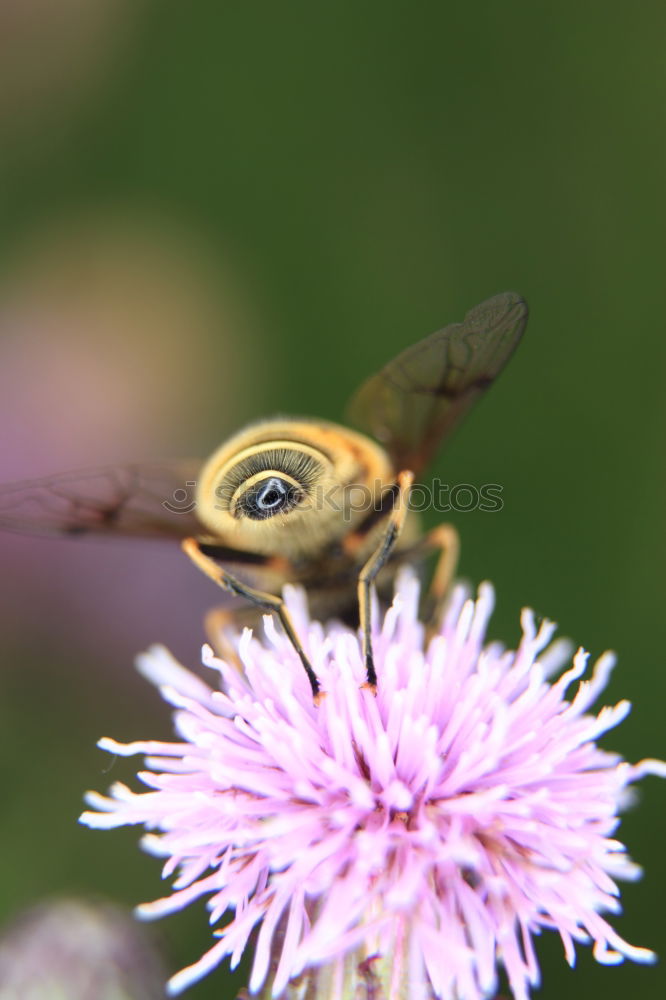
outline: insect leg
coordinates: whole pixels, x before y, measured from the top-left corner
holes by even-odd
[[[428,632],[431,636],[440,626],[443,616],[444,607],[455,573],[459,557],[460,545],[458,532],[453,525],[444,523],[429,531],[422,540],[423,546],[428,549],[439,549],[439,556],[429,590],[428,599],[429,608],[427,616],[428,624]]]
[[[210,644],[218,657],[235,666],[242,671],[242,665],[237,652],[231,640],[226,633],[234,625],[236,633],[239,626],[238,613],[226,607],[217,607],[206,612],[204,620],[204,629]]]
[[[308,677],[315,701],[320,692],[319,683],[295,630],[291,617],[282,599],[269,593],[250,587],[226,571],[202,551],[198,541],[190,536],[182,541],[182,549],[200,570],[221,588],[245,599],[261,609],[273,612],[278,618],[286,634],[299,657]]]
[[[373,582],[391,554],[404,523],[410,490],[413,482],[413,474],[407,470],[397,475],[397,497],[389,514],[386,527],[377,546],[360,571],[357,588],[359,607],[359,618],[362,637],[362,648],[366,671],[366,682],[371,691],[376,689],[377,677],[373,657],[371,635],[371,591]]]

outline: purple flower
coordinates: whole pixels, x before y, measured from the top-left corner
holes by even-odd
[[[16,915],[0,934],[0,1000],[123,1000],[164,1000],[164,966],[150,941],[127,912],[104,902],[65,897],[45,900]]]
[[[229,955],[235,966],[251,939],[256,944],[249,990],[282,995],[293,976],[308,975],[318,998],[353,995],[354,983],[381,983],[384,996],[480,1000],[496,991],[498,965],[504,965],[515,1000],[525,1000],[540,976],[531,938],[544,927],[559,932],[569,964],[573,964],[575,942],[592,943],[599,962],[652,961],[653,953],[626,943],[600,914],[619,911],[617,879],[635,879],[639,873],[614,835],[631,783],[649,773],[666,776],[666,764],[648,759],[634,766],[599,748],[594,741],[628,714],[627,702],[589,714],[613,667],[612,654],[602,655],[585,681],[586,654],[579,649],[567,671],[549,683],[570,655],[562,641],[551,643],[555,626],[522,613],[522,640],[516,652],[483,641],[494,598],[490,584],[483,585],[475,602],[456,587],[441,632],[427,645],[418,615],[419,586],[411,575],[401,576],[394,603],[375,634],[378,693],[363,688],[364,672],[358,635],[341,625],[309,622],[301,591],[289,591],[287,600],[326,696],[317,708],[298,658],[268,617],[263,643],[246,630],[237,645],[244,672],[204,650],[204,663],[221,675],[220,689],[212,689],[157,646],[139,659],[139,667],[175,708],[174,723],[181,742],[99,743],[112,754],[148,754],[140,779],[149,790],[138,794],[117,783],[108,798],[90,792],[82,822],[101,829],[136,823],[159,832],[144,837],[145,849],[165,859],[164,878],[175,876],[172,894],[138,909],[142,917],[156,917],[179,909],[201,896],[207,897],[218,940],[202,959],[170,980],[173,994],[187,987]]]

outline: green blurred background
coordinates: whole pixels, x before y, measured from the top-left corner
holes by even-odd
[[[666,541],[664,272],[666,144],[666,8],[663,4],[491,2],[245,2],[150,0],[7,0],[0,5],[0,394],[2,480],[121,460],[205,454],[247,419],[282,411],[340,418],[344,401],[362,378],[402,348],[500,290],[518,289],[532,306],[528,335],[506,373],[452,441],[434,470],[447,482],[501,483],[505,505],[501,514],[459,513],[463,576],[494,581],[499,595],[493,635],[514,643],[519,609],[528,603],[597,655],[609,645],[621,655],[608,698],[634,701],[631,718],[606,743],[631,759],[664,755],[664,572]],[[73,543],[2,537],[0,586],[3,918],[52,893],[98,894],[130,905],[160,894],[158,864],[137,850],[137,831],[97,834],[76,825],[83,790],[131,775],[131,764],[110,763],[93,745],[101,734],[126,739],[170,734],[167,712],[132,669],[134,652],[160,639],[194,665],[211,590],[175,552],[156,544]],[[664,950],[664,793],[653,779],[620,829],[647,877],[623,891],[625,913],[615,924],[632,942]],[[545,998],[660,994],[664,967],[601,968],[583,948],[575,972],[566,968],[557,939],[547,935],[540,944]],[[172,971],[195,959],[210,941],[202,906],[155,927]],[[235,995],[235,986],[219,971],[189,993],[198,1000]]]

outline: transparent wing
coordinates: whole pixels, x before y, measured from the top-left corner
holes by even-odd
[[[461,323],[450,325],[405,350],[376,374],[363,383],[350,402],[348,411],[350,419],[380,442],[394,459],[396,469],[411,469],[417,473],[423,469],[442,440],[490,385],[506,364],[518,343],[526,326],[528,311],[526,303],[515,293],[508,292],[496,296],[473,308]]]
[[[75,536],[89,534],[175,539],[202,532],[195,513],[194,492],[197,476],[202,464],[199,460],[175,463],[113,466],[62,474],[46,478],[0,485],[0,529],[26,533]]]

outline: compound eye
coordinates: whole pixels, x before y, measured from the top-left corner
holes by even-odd
[[[244,492],[238,500],[237,508],[237,516],[243,515],[255,520],[262,520],[290,510],[298,504],[302,498],[302,493],[295,484],[275,476],[271,476],[254,485]]]

